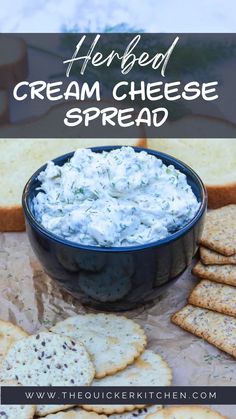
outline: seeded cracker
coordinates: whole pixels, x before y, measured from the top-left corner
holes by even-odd
[[[200,255],[202,262],[206,265],[227,265],[229,264],[236,265],[236,254],[235,254],[231,256],[225,256],[218,253],[210,249],[204,248],[206,247],[201,246],[200,249]]]
[[[95,374],[96,378],[101,378],[107,375],[113,374],[130,364],[144,351],[147,341],[144,332],[139,325],[131,320],[124,317],[111,314],[88,314],[72,317],[60,322],[50,329],[52,332],[62,334],[68,336],[73,339],[81,341],[85,346],[89,353],[95,366],[96,373]]]
[[[162,410],[161,412],[148,415],[146,419],[228,419],[219,413],[212,409],[207,407],[193,406],[173,406]]]
[[[231,286],[221,284],[206,280],[202,280],[193,290],[188,300],[189,304],[208,309],[218,312],[236,317],[236,288]]]
[[[236,265],[204,265],[200,260],[194,267],[192,271],[193,274],[199,277],[204,279],[208,279],[213,281],[234,286],[236,286]]]
[[[84,410],[80,408],[76,408],[68,411],[66,412],[60,412],[46,416],[45,419],[134,419],[138,418],[140,419],[144,419],[146,418],[148,414],[156,412],[162,408],[155,406],[150,406],[140,409],[136,409],[131,412],[127,412],[119,414],[113,414],[108,416],[106,415],[98,414],[94,412],[89,412]]]
[[[160,410],[159,412],[152,414],[148,415],[145,419],[167,419],[167,418],[164,413],[164,409]]]
[[[171,384],[172,376],[171,370],[165,361],[158,355],[149,350],[145,350],[143,354],[131,365],[130,365],[125,369],[116,373],[115,375],[105,377],[99,380],[95,379],[91,385],[104,387],[105,386],[111,387],[114,386],[130,386],[131,391],[134,386],[167,386]],[[140,406],[127,404],[129,405],[84,405],[83,407],[85,410],[108,414],[120,413],[136,409],[145,407],[144,405]]]
[[[142,419],[146,419],[147,415],[158,411],[162,410],[162,407],[160,406],[146,406],[146,407],[138,409],[136,409],[130,412],[127,412],[118,414],[113,414],[108,416],[109,419],[133,419],[137,418]]]
[[[36,406],[30,405],[1,405],[0,408],[0,417],[3,419],[32,419],[34,416],[36,408]],[[4,381],[0,380],[0,386],[21,386],[18,382],[13,380],[9,381]]]
[[[229,256],[236,254],[236,205],[229,205],[219,209],[208,212],[206,218],[203,234],[201,239],[200,244],[222,254],[222,255]]]
[[[188,305],[173,315],[171,319],[173,323],[179,326],[185,330],[195,335],[204,339],[218,348],[236,358],[236,319],[233,317],[214,312],[209,310]]]
[[[0,364],[1,364],[4,357],[7,352],[12,344],[21,339],[28,336],[28,335],[24,330],[17,326],[16,326],[9,322],[0,320]]]
[[[84,292],[87,295],[98,301],[103,302],[112,302],[117,301],[127,295],[130,290],[132,285],[131,280],[128,276],[118,272],[118,274],[112,267],[108,268],[100,273],[93,274],[95,273],[82,272],[80,276],[79,283],[80,287]]]
[[[94,368],[85,347],[80,343],[69,338],[48,332],[42,332],[37,335],[33,335],[20,340],[11,346],[2,364],[0,375],[1,379],[13,379],[18,380],[23,386],[56,386],[60,384],[62,386],[80,386],[89,385],[93,379],[94,375]],[[51,405],[45,406],[41,405],[36,407],[36,414],[40,416],[68,408],[68,406],[59,406]]]
[[[55,414],[51,414],[45,417],[45,419],[107,419],[107,416],[105,415],[99,415],[94,412],[87,412],[82,409],[78,408],[64,412],[59,412]]]

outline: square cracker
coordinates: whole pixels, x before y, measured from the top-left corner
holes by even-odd
[[[193,305],[200,307],[209,309],[218,312],[236,317],[236,288],[234,287],[217,283],[207,280],[202,280],[193,290],[189,297],[188,302]]]
[[[236,265],[236,254],[235,254],[231,256],[225,256],[210,249],[209,249],[202,246],[200,248],[200,253],[201,261],[206,265],[226,265],[231,264]]]
[[[222,255],[229,256],[236,254],[236,205],[229,205],[218,209],[208,212],[205,223],[202,237],[200,241],[200,244],[222,254]]]
[[[236,358],[236,319],[233,317],[214,312],[206,309],[188,305],[173,315],[171,319],[173,323],[179,326],[185,330],[195,335],[204,339],[218,348]]]
[[[192,270],[193,275],[204,279],[208,279],[217,282],[224,284],[235,286],[236,286],[236,265],[204,265],[200,260],[194,267]]]

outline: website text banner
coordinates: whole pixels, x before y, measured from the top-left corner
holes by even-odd
[[[1,404],[8,404],[12,405],[23,404],[73,404],[112,404],[120,404],[124,405],[131,404],[159,404],[168,405],[177,404],[226,405],[231,405],[235,404],[235,397],[236,387],[188,387],[184,386],[178,387],[102,387],[24,387],[12,387],[1,387]]]
[[[107,33],[101,34],[60,33],[56,34],[0,34],[1,55],[0,70],[0,89],[7,92],[9,104],[9,116],[8,121],[0,119],[0,138],[139,138],[145,136],[152,138],[236,138],[236,117],[235,108],[236,86],[236,34],[184,34],[180,33],[162,34]]]

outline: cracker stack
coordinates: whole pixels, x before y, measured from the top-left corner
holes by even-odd
[[[201,259],[193,268],[193,274],[201,279],[199,283],[193,290],[188,299],[188,305],[172,316],[172,322],[178,325],[184,329],[206,340],[220,349],[236,357],[236,205],[229,205],[210,212],[207,215],[203,233],[201,240],[200,255]]]

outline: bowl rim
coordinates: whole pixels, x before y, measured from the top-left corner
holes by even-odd
[[[137,152],[145,151],[149,154],[161,159],[166,159],[175,166],[175,161],[180,168],[176,169],[188,173],[199,188],[201,196],[199,209],[193,218],[187,224],[171,235],[159,240],[145,244],[133,246],[112,247],[108,247],[85,245],[68,240],[56,235],[45,228],[37,221],[30,208],[28,200],[32,185],[41,171],[46,170],[47,162],[38,169],[33,174],[27,182],[23,190],[22,197],[22,205],[26,221],[42,235],[62,245],[65,245],[72,248],[95,252],[116,253],[126,253],[151,249],[156,247],[167,245],[181,237],[191,230],[203,215],[207,207],[207,193],[206,188],[198,174],[190,167],[185,163],[178,159],[166,153],[155,150],[142,147],[130,146]],[[94,152],[110,151],[124,147],[121,145],[117,145],[115,146],[106,146],[86,147]],[[51,160],[55,163],[63,161],[65,162],[72,157],[75,151],[63,154]]]

